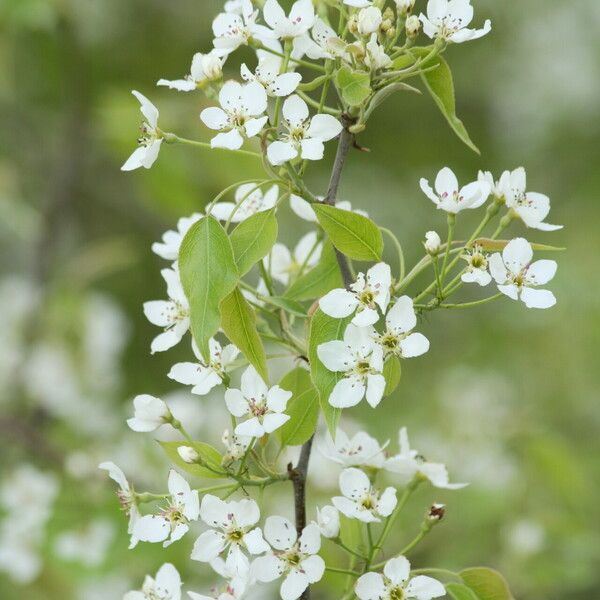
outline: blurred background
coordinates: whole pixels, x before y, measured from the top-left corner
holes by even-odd
[[[103,460],[115,460],[142,490],[162,491],[168,466],[156,443],[125,428],[133,396],[142,392],[163,396],[196,437],[218,443],[224,411],[219,399],[192,397],[165,376],[172,364],[190,355],[183,343],[167,354],[150,357],[149,344],[157,330],[143,318],[141,303],[165,295],[159,269],[166,265],[149,248],[180,217],[199,210],[224,187],[255,174],[256,166],[236,157],[181,147],[166,147],[152,170],[123,174],[118,168],[134,148],[141,116],[130,89],[142,91],[159,106],[165,129],[196,139],[209,139],[197,116],[205,101],[202,95],[180,94],[153,86],[160,77],[174,79],[187,73],[192,54],[210,48],[210,23],[222,3],[209,0],[0,0],[0,455],[0,598],[8,600],[116,600],[169,559],[181,570],[187,589],[206,590],[212,581],[207,569],[188,560],[193,534],[167,551],[146,544],[128,552],[125,518],[119,513],[113,486],[96,466]],[[358,141],[372,152],[352,153],[339,195],[397,232],[411,262],[421,255],[425,230],[445,231],[445,219],[419,191],[418,180],[449,164],[466,183],[482,168],[495,173],[525,165],[530,188],[552,198],[551,223],[565,224],[565,230],[552,235],[514,225],[509,234],[525,234],[533,241],[568,247],[552,286],[560,302],[552,311],[528,311],[518,303],[496,303],[476,310],[429,314],[420,327],[433,342],[430,355],[405,364],[401,386],[374,417],[368,409],[351,413],[356,423],[370,421],[371,434],[395,444],[399,425],[407,424],[414,446],[433,460],[446,461],[455,481],[471,481],[471,487],[451,494],[422,488],[402,520],[399,536],[411,539],[429,502],[448,502],[448,518],[412,555],[413,563],[454,569],[483,563],[505,572],[518,600],[590,599],[600,597],[600,540],[596,510],[600,497],[599,408],[600,280],[598,276],[600,160],[600,4],[595,0],[526,0],[511,3],[474,1],[478,24],[491,17],[494,29],[486,39],[452,48],[446,53],[455,74],[459,112],[483,154],[480,158],[458,142],[428,96],[398,95],[386,103]],[[315,191],[325,191],[329,159],[310,169],[309,184]],[[299,236],[298,220],[282,211],[282,240],[293,245]],[[314,470],[337,474],[316,455]]]

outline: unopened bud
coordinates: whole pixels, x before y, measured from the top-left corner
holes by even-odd
[[[445,517],[446,511],[446,506],[443,504],[438,504],[436,503],[431,506],[427,515],[430,522],[435,523],[439,522]]]
[[[424,245],[427,253],[433,256],[437,255],[439,252],[441,244],[441,240],[439,235],[434,231],[429,231],[426,233]]]
[[[348,28],[351,33],[356,34],[358,33],[358,19],[356,14],[354,14],[349,18],[348,23]]]
[[[381,24],[381,30],[386,33],[393,27],[393,23],[392,20],[388,19],[384,19]]]
[[[383,15],[383,19],[386,20],[394,20],[394,11],[389,7],[388,7],[384,10]]]
[[[416,15],[412,15],[407,18],[405,25],[406,35],[410,38],[414,38],[418,35],[421,28],[421,23],[419,19]]]
[[[396,27],[390,27],[385,33],[386,37],[390,39],[395,37],[396,33]]]
[[[398,11],[401,15],[405,15],[409,13],[413,9],[415,4],[415,0],[395,0]]]
[[[377,32],[382,24],[383,19],[382,14],[380,9],[374,6],[370,6],[361,10],[358,14],[357,25],[359,34],[365,36]]]
[[[176,449],[180,457],[185,463],[192,464],[199,462],[200,457],[199,453],[193,448],[189,446],[180,446]]]

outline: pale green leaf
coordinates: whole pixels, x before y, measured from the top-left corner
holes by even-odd
[[[386,381],[386,385],[384,393],[384,396],[390,396],[397,388],[401,379],[401,361],[397,356],[391,355],[386,360],[384,364],[383,374]]]
[[[448,594],[455,600],[480,600],[471,589],[464,585],[459,583],[450,583],[445,586]]]
[[[349,66],[344,66],[336,73],[336,84],[341,94],[344,101],[351,106],[359,106],[368,98],[371,92],[370,81],[370,74],[364,71],[353,71]]]
[[[269,253],[277,238],[278,226],[274,208],[270,210],[259,212],[241,222],[232,232],[230,238],[238,271],[241,276],[247,273],[255,264]]]
[[[499,572],[489,568],[483,567],[467,568],[459,573],[466,586],[474,592],[478,600],[515,600],[505,579]]]

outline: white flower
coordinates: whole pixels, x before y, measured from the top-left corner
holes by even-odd
[[[405,29],[407,37],[412,38],[416,38],[422,26],[421,22],[416,15],[410,15],[406,20],[405,25]]]
[[[149,169],[157,159],[163,139],[163,135],[158,128],[159,111],[150,100],[136,90],[131,93],[137,98],[140,103],[140,109],[145,119],[141,127],[141,135],[138,141],[139,147],[134,151],[121,168],[122,171],[130,171],[142,167]]]
[[[373,33],[369,41],[365,46],[366,52],[364,59],[366,65],[371,69],[375,70],[387,68],[392,64],[392,58],[385,53],[384,45],[379,44],[376,33]]]
[[[211,562],[227,550],[227,564],[231,566],[235,573],[242,573],[248,570],[248,562],[244,550],[255,555],[269,551],[269,545],[264,541],[261,529],[255,526],[260,518],[260,511],[258,505],[253,500],[245,499],[238,501],[226,502],[213,495],[207,494],[202,500],[200,511],[200,517],[205,524],[213,528],[206,531],[199,536],[194,545],[191,558],[201,562]]]
[[[177,448],[177,452],[181,459],[188,464],[192,464],[197,462],[200,458],[199,453],[193,447],[184,445]]]
[[[76,562],[88,568],[100,566],[104,561],[115,537],[115,527],[111,520],[103,519],[95,519],[86,524],[83,528],[63,531],[56,537],[53,546],[54,553],[63,561]]]
[[[182,584],[180,576],[176,568],[171,563],[166,563],[158,570],[155,580],[147,575],[142,587],[142,591],[133,591],[126,593],[122,600],[180,600],[181,596],[181,588]]]
[[[241,76],[246,82],[254,81],[263,86],[269,96],[278,97],[283,97],[288,96],[294,92],[298,86],[302,78],[301,74],[293,72],[280,74],[281,60],[278,56],[269,56],[260,59],[254,73],[251,72],[244,62],[241,66]]]
[[[382,373],[383,367],[383,351],[380,345],[374,342],[370,333],[370,328],[360,328],[350,324],[346,329],[343,340],[334,340],[320,345],[317,349],[318,356],[322,363],[331,371],[344,373],[344,377],[337,382],[328,400],[331,405],[338,408],[343,408],[355,406],[366,396],[367,402],[374,408],[381,402],[385,388],[385,379]]]
[[[311,31],[310,35],[307,33],[294,39],[293,50],[293,57],[300,58],[305,55],[314,60],[338,58],[348,59],[349,57],[345,50],[346,44],[336,33],[333,29],[326,24],[321,18],[317,17]]]
[[[344,4],[345,4],[352,7],[361,8],[365,8],[371,5],[372,4],[372,0],[344,0]]]
[[[164,424],[169,422],[172,418],[171,412],[166,404],[160,399],[146,394],[135,396],[134,401],[135,415],[127,421],[128,425],[133,431],[140,432],[150,432],[154,431]]]
[[[374,6],[369,6],[359,11],[357,21],[357,25],[359,34],[365,36],[377,32],[382,23],[383,19],[382,13],[380,9]]]
[[[488,183],[484,181],[475,181],[459,189],[459,185],[456,176],[449,168],[446,167],[439,171],[435,181],[435,193],[430,186],[428,180],[421,178],[420,183],[422,191],[436,204],[438,208],[447,212],[455,214],[465,209],[474,209],[483,205],[487,199],[491,191]]]
[[[280,39],[291,39],[305,34],[313,25],[315,21],[315,14],[312,0],[298,0],[293,4],[288,17],[284,11],[276,0],[267,0],[263,8],[263,15],[266,22],[272,29],[275,36]]]
[[[384,315],[390,300],[391,272],[389,265],[382,263],[378,263],[369,269],[365,278],[363,273],[358,274],[356,282],[350,286],[350,290],[340,288],[332,290],[319,300],[319,306],[324,313],[335,318],[345,318],[355,313],[352,323],[359,327],[363,327],[375,324],[379,319],[378,307]]]
[[[129,549],[132,549],[137,545],[138,541],[132,534],[135,525],[140,516],[135,497],[135,491],[128,481],[123,472],[118,466],[111,462],[103,462],[98,467],[99,469],[106,470],[110,478],[118,484],[119,488],[117,492],[117,496],[124,512],[129,516],[128,533],[131,537]]]
[[[491,282],[492,278],[488,271],[488,258],[479,245],[474,245],[472,249],[468,250],[462,257],[467,263],[466,271],[461,276],[461,280],[466,283],[477,283],[481,286],[486,286]]]
[[[385,462],[384,447],[379,444],[377,440],[362,431],[357,433],[351,438],[342,430],[338,429],[336,435],[335,440],[328,434],[326,438],[325,445],[321,449],[322,454],[327,458],[346,467],[356,467],[361,466],[377,468],[381,468]]]
[[[314,210],[309,202],[302,198],[294,194],[290,194],[290,207],[297,216],[306,221],[317,223],[318,219]],[[335,207],[342,210],[346,210],[364,216],[369,216],[366,212],[360,209],[352,210],[352,204],[348,201],[339,201],[335,203]],[[321,204],[324,200],[324,197],[317,197],[317,199]]]
[[[152,341],[151,348],[152,353],[165,351],[178,344],[190,327],[189,305],[182,286],[177,268],[175,265],[172,269],[164,269],[160,272],[167,284],[167,294],[170,300],[164,301],[151,301],[144,303],[144,313],[147,319],[153,324],[165,328],[164,332],[160,334]]]
[[[250,583],[249,564],[239,565],[237,569],[233,565],[231,560],[225,561],[221,558],[215,558],[211,563],[211,567],[222,577],[227,581],[225,589],[221,592],[213,588],[211,597],[193,592],[188,592],[188,596],[193,600],[241,600],[245,593]]]
[[[309,585],[320,581],[325,571],[325,564],[322,558],[318,555],[321,545],[319,528],[314,524],[309,524],[303,531],[299,540],[295,527],[286,519],[282,517],[269,517],[265,524],[265,537],[275,551],[271,554],[266,555],[255,560],[252,565],[252,572],[257,579],[262,582],[270,582],[282,577],[284,578],[280,588],[280,595],[283,600],[297,600]]]
[[[393,600],[400,599],[429,600],[445,596],[446,592],[444,585],[435,579],[430,577],[421,575],[410,578],[410,562],[403,556],[399,556],[388,561],[384,568],[383,574],[370,572],[363,575],[356,581],[355,592],[360,600]]]
[[[429,254],[434,255],[438,254],[440,249],[441,243],[441,239],[437,232],[433,231],[428,231],[425,237],[425,241],[424,245],[426,250]]]
[[[167,506],[157,515],[146,515],[139,518],[133,529],[133,535],[141,541],[150,542],[163,542],[163,547],[166,547],[182,538],[189,529],[189,523],[198,519],[200,510],[199,503],[198,490],[191,490],[189,485],[181,475],[174,470],[170,470],[168,481],[168,489],[171,496]]]
[[[224,221],[231,219],[231,222],[236,223],[243,221],[256,213],[269,210],[276,205],[279,195],[279,187],[275,184],[264,193],[255,183],[241,184],[236,190],[235,195],[235,202],[219,202],[212,207],[211,214],[219,220]]]
[[[253,366],[249,366],[242,375],[241,382],[241,390],[231,388],[226,391],[225,396],[226,405],[231,414],[238,418],[248,416],[247,420],[237,425],[235,433],[239,435],[259,438],[276,430],[289,420],[289,416],[284,413],[288,401],[292,397],[292,393],[284,390],[276,385],[269,389]]]
[[[486,20],[481,30],[467,29],[473,18],[473,8],[470,4],[470,0],[429,0],[427,7],[427,17],[421,13],[419,17],[422,23],[425,34],[432,39],[439,38],[449,42],[460,43],[480,38],[491,31],[491,20]]]
[[[411,11],[414,7],[416,0],[394,0],[397,8],[401,13],[401,14],[405,14]]]
[[[169,230],[162,235],[162,242],[156,242],[152,244],[152,251],[165,260],[175,261],[178,259],[181,242],[193,224],[202,218],[201,213],[195,213],[190,216],[180,218],[177,224],[177,231]]]
[[[241,459],[245,454],[253,438],[249,436],[239,436],[234,433],[233,434],[228,430],[224,430],[222,437],[222,441],[226,448],[226,452],[223,456],[224,463],[230,463]]]
[[[191,66],[190,74],[183,79],[173,80],[160,79],[157,83],[158,86],[165,86],[175,90],[187,92],[195,90],[200,87],[206,82],[216,80],[221,78],[223,73],[222,68],[226,58],[221,56],[214,50],[206,54],[198,53],[194,54]]]
[[[348,518],[357,519],[366,523],[379,522],[381,517],[389,517],[396,507],[397,503],[396,491],[393,487],[389,487],[382,493],[372,487],[368,477],[363,471],[355,468],[350,468],[345,470],[340,474],[339,485],[343,495],[332,498],[333,505]]]
[[[322,536],[329,539],[334,539],[338,537],[340,532],[340,519],[339,512],[335,507],[327,505],[321,509],[317,508],[317,521],[315,524],[317,525]]]
[[[269,161],[274,165],[280,165],[295,158],[300,154],[302,159],[313,160],[320,160],[324,153],[324,142],[335,138],[342,130],[342,125],[334,116],[326,114],[316,114],[309,120],[309,111],[306,102],[295,94],[285,100],[282,111],[287,132],[280,140],[275,141],[268,146],[267,153]]]
[[[517,238],[508,243],[501,254],[495,253],[489,259],[489,266],[491,274],[498,285],[499,291],[514,300],[522,300],[528,308],[534,308],[545,309],[556,305],[556,299],[552,291],[537,289],[538,287],[547,283],[554,277],[557,269],[557,263],[552,260],[540,260],[532,263],[533,253],[531,245],[524,238]]]
[[[402,358],[411,358],[421,356],[429,350],[430,345],[428,339],[420,333],[411,333],[417,323],[417,318],[411,297],[401,296],[386,315],[386,331],[382,334],[374,333],[376,341],[382,346],[385,354],[395,354]]]
[[[267,95],[264,88],[255,81],[243,85],[235,81],[228,81],[223,86],[219,94],[219,100],[221,107],[208,107],[201,112],[200,117],[204,124],[211,129],[221,131],[211,141],[211,147],[216,148],[239,149],[243,144],[245,138],[251,138],[259,134],[267,120],[268,116],[262,116],[267,107]]]
[[[302,237],[295,247],[293,253],[284,245],[280,243],[274,244],[271,252],[265,260],[267,270],[273,278],[287,286],[290,281],[290,276],[295,276],[302,270],[306,271],[315,266],[320,260],[322,249],[322,244],[318,240],[317,232],[312,231]]]
[[[429,480],[434,487],[452,490],[460,489],[465,487],[469,484],[461,483],[450,484],[447,469],[443,464],[427,462],[416,450],[411,450],[406,427],[402,427],[399,434],[400,453],[388,459],[385,464],[385,469],[401,476],[401,483],[406,484],[410,483],[415,477],[420,476]]]
[[[194,341],[192,341],[192,349],[199,362],[195,363],[188,362],[175,364],[167,376],[181,384],[194,386],[191,390],[193,394],[206,395],[215,387],[221,384],[226,374],[227,368],[237,357],[239,353],[238,348],[229,343],[224,349],[219,342],[211,337],[209,344],[210,357],[207,362],[203,357]]]

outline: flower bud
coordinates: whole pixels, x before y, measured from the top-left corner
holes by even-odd
[[[393,22],[389,19],[384,19],[381,24],[381,31],[385,32],[386,34],[392,27],[393,29]]]
[[[199,462],[200,457],[199,453],[193,448],[189,446],[180,446],[176,449],[180,457],[185,463],[192,464]]]
[[[444,504],[440,504],[436,503],[431,506],[428,513],[427,517],[430,522],[435,523],[439,522],[445,517],[446,511],[446,507]]]
[[[390,7],[388,7],[384,10],[383,15],[383,19],[393,21],[395,17],[394,12]]]
[[[421,23],[419,19],[416,15],[412,15],[407,18],[405,25],[405,28],[407,37],[412,38],[416,38],[421,28]]]
[[[382,23],[383,19],[382,14],[380,9],[374,6],[371,6],[361,10],[358,14],[358,18],[357,25],[359,34],[365,36],[378,31]]]
[[[332,506],[326,506],[321,509],[317,509],[317,524],[322,536],[330,539],[339,537],[340,527],[340,519],[338,510]]]
[[[358,33],[358,18],[356,14],[352,14],[354,15],[351,15],[348,21],[348,28],[351,33],[356,34]]]
[[[441,244],[441,240],[438,234],[434,231],[429,231],[426,233],[424,245],[427,253],[433,256],[437,255],[439,252]]]
[[[409,13],[413,9],[415,4],[415,0],[395,0],[398,11],[401,15],[405,15]]]

